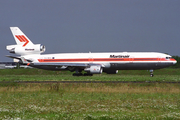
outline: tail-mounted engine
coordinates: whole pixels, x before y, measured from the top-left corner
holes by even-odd
[[[6,46],[6,49],[11,53],[17,54],[20,55],[24,55],[35,54],[39,54],[45,52],[45,46],[40,44],[33,44],[35,45],[26,46],[28,47],[23,47],[20,45],[12,45]]]

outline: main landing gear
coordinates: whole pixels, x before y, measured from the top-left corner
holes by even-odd
[[[153,70],[150,70],[150,76],[153,77],[154,75],[153,74]]]
[[[87,73],[81,74],[83,73],[74,73],[73,76],[93,76],[93,74]]]
[[[83,70],[76,69],[76,73],[73,74],[73,76],[93,76],[93,74],[89,73],[83,73],[85,74],[81,73],[82,71]]]

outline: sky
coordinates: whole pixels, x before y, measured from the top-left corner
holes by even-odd
[[[85,53],[90,51],[93,52],[156,52],[167,53],[171,55],[176,55],[180,56],[180,0],[0,0],[0,61],[11,61],[13,60],[4,56],[7,55],[17,56],[15,54],[11,54],[6,50],[6,46],[16,44],[9,27],[19,27],[34,44],[42,44],[46,46],[45,54],[52,53]]]

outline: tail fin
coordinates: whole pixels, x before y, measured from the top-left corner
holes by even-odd
[[[10,27],[12,33],[15,40],[17,44],[17,45],[21,45],[23,47],[30,45],[34,45],[33,44],[29,38],[17,27]]]
[[[33,44],[29,38],[17,27],[10,27],[12,33],[15,40],[17,44],[15,45],[10,45],[6,46],[6,49],[12,53],[20,55],[26,55],[35,54],[39,54],[45,52],[45,46],[40,44]]]

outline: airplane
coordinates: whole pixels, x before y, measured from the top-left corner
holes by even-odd
[[[44,52],[45,52],[45,46],[40,44],[33,44],[31,40],[17,27],[10,27],[10,29],[17,44],[15,45],[10,45],[6,46],[6,49],[11,53],[12,53],[16,54],[21,56],[12,56],[8,55],[7,57],[12,58],[21,63],[22,64],[33,67],[41,69],[50,70],[68,70],[72,72],[76,72],[72,75],[75,76],[91,76],[94,74],[100,74],[104,72],[108,74],[114,74],[118,73],[118,70],[149,70],[150,72],[150,76],[153,77],[153,70],[164,68],[171,66],[177,63],[178,62],[169,55],[163,53],[155,52],[112,52],[94,53],[88,52],[90,53],[69,53],[47,54],[40,54]]]

